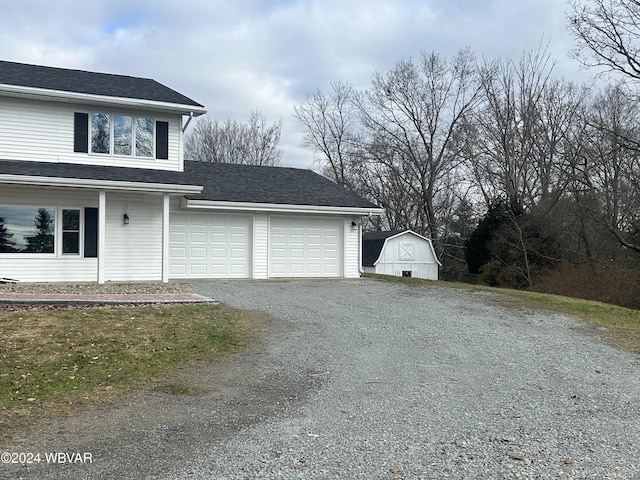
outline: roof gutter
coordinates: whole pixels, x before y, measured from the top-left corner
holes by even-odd
[[[23,185],[33,185],[55,187],[66,187],[95,189],[118,190],[145,192],[157,192],[179,194],[185,195],[202,193],[203,186],[195,185],[168,184],[125,181],[55,177],[30,176],[22,175],[2,174],[0,177],[0,183],[16,184]]]
[[[378,208],[371,208],[340,206],[297,205],[289,204],[258,203],[250,202],[213,201],[205,200],[193,200],[183,199],[183,207],[189,209],[243,211],[275,212],[280,213],[303,213],[326,214],[360,215],[364,216],[381,215],[385,210]]]
[[[50,101],[81,103],[86,103],[96,105],[112,106],[115,104],[125,107],[176,113],[187,115],[199,116],[206,113],[206,109],[202,106],[181,104],[123,97],[115,97],[92,94],[54,90],[2,84],[0,87],[0,94],[14,97]]]

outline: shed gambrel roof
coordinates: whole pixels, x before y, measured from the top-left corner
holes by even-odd
[[[187,199],[208,202],[236,202],[242,204],[292,205],[338,207],[378,210],[375,205],[310,170],[287,168],[185,161],[185,172],[79,164],[0,160],[0,183],[24,183],[52,185],[54,179],[63,181],[55,184],[63,187],[65,181],[95,181],[116,188],[120,183],[124,188],[137,189],[154,189],[160,191],[164,188],[173,192],[185,191]]]
[[[201,194],[187,196],[187,200],[197,200],[215,202],[232,202],[316,206],[366,208],[377,209],[376,205],[314,172],[306,169],[200,162],[185,161],[185,173],[192,183],[202,182],[204,188]]]
[[[437,264],[441,265],[437,257],[431,240],[410,230],[395,230],[391,231],[372,231],[363,233],[362,242],[362,246],[363,250],[362,259],[363,266],[369,267],[373,267],[380,257],[383,248],[387,240],[393,237],[404,235],[406,234],[415,236],[429,243],[433,256]]]
[[[150,101],[196,107],[202,109],[202,105],[166,86],[152,79],[128,76],[26,64],[4,61],[0,61],[0,85],[8,85],[54,91],[93,95],[109,97],[146,100]]]
[[[392,231],[376,231],[364,232],[362,240],[363,244],[362,257],[363,266],[373,267],[375,262],[377,261],[387,238],[394,236],[402,232],[402,230],[396,230]]]

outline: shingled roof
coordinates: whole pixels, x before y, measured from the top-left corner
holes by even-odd
[[[80,164],[16,161],[0,160],[0,175],[52,178],[78,179],[147,184],[181,185],[204,186],[201,194],[187,195],[186,199],[218,202],[239,202],[246,203],[341,207],[377,209],[375,205],[312,171],[302,169],[186,161],[184,172]]]
[[[367,208],[377,209],[377,206],[316,173],[310,170],[290,168],[201,162],[185,161],[185,172],[190,181],[204,185],[202,193],[198,195],[187,195],[188,200],[220,201],[275,204]]]
[[[119,182],[130,182],[155,184],[192,185],[184,173],[172,171],[122,167],[64,163],[17,161],[0,160],[0,175],[10,175],[34,177],[72,179],[97,180]]]
[[[151,79],[103,73],[26,64],[4,61],[0,61],[0,84],[49,90],[120,98],[137,99],[204,108],[200,104],[168,87]]]

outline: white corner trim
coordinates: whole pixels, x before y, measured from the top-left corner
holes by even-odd
[[[119,105],[134,108],[140,108],[148,110],[177,113],[188,115],[198,116],[207,113],[204,107],[132,98],[106,96],[82,93],[21,86],[2,84],[0,87],[0,94],[7,96],[62,102],[85,103],[96,105]]]
[[[0,174],[0,183],[5,183],[27,185],[84,188],[96,189],[121,190],[144,192],[158,192],[178,194],[199,194],[202,190],[203,186],[172,184],[150,183],[139,182],[73,178],[51,177],[5,174]]]
[[[376,208],[342,207],[306,205],[278,204],[243,202],[214,201],[200,200],[193,200],[183,199],[182,206],[188,209],[217,210],[265,212],[276,213],[299,213],[357,215],[380,215],[384,213],[384,209]]]

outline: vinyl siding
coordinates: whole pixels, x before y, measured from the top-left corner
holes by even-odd
[[[344,278],[358,278],[360,274],[359,266],[360,262],[360,258],[359,254],[360,246],[359,227],[352,227],[352,222],[360,223],[358,218],[345,218],[344,223]]]
[[[106,211],[105,252],[105,281],[127,281],[162,280],[162,223],[163,201],[162,195],[125,194],[108,192],[106,196],[107,207]],[[123,216],[125,212],[129,216],[130,222],[127,226],[123,224]]]
[[[254,214],[253,233],[253,278],[260,279],[267,279],[269,274],[268,268],[269,262],[269,216],[266,214]]]
[[[148,112],[123,109],[111,110],[103,106],[73,105],[51,102],[38,102],[30,100],[0,97],[0,159],[15,160],[74,163],[180,171],[183,167],[182,149],[180,144],[182,136],[181,125],[182,120],[180,115],[160,115]],[[123,156],[74,153],[74,112],[96,112],[153,118],[157,121],[169,121],[169,160]]]

